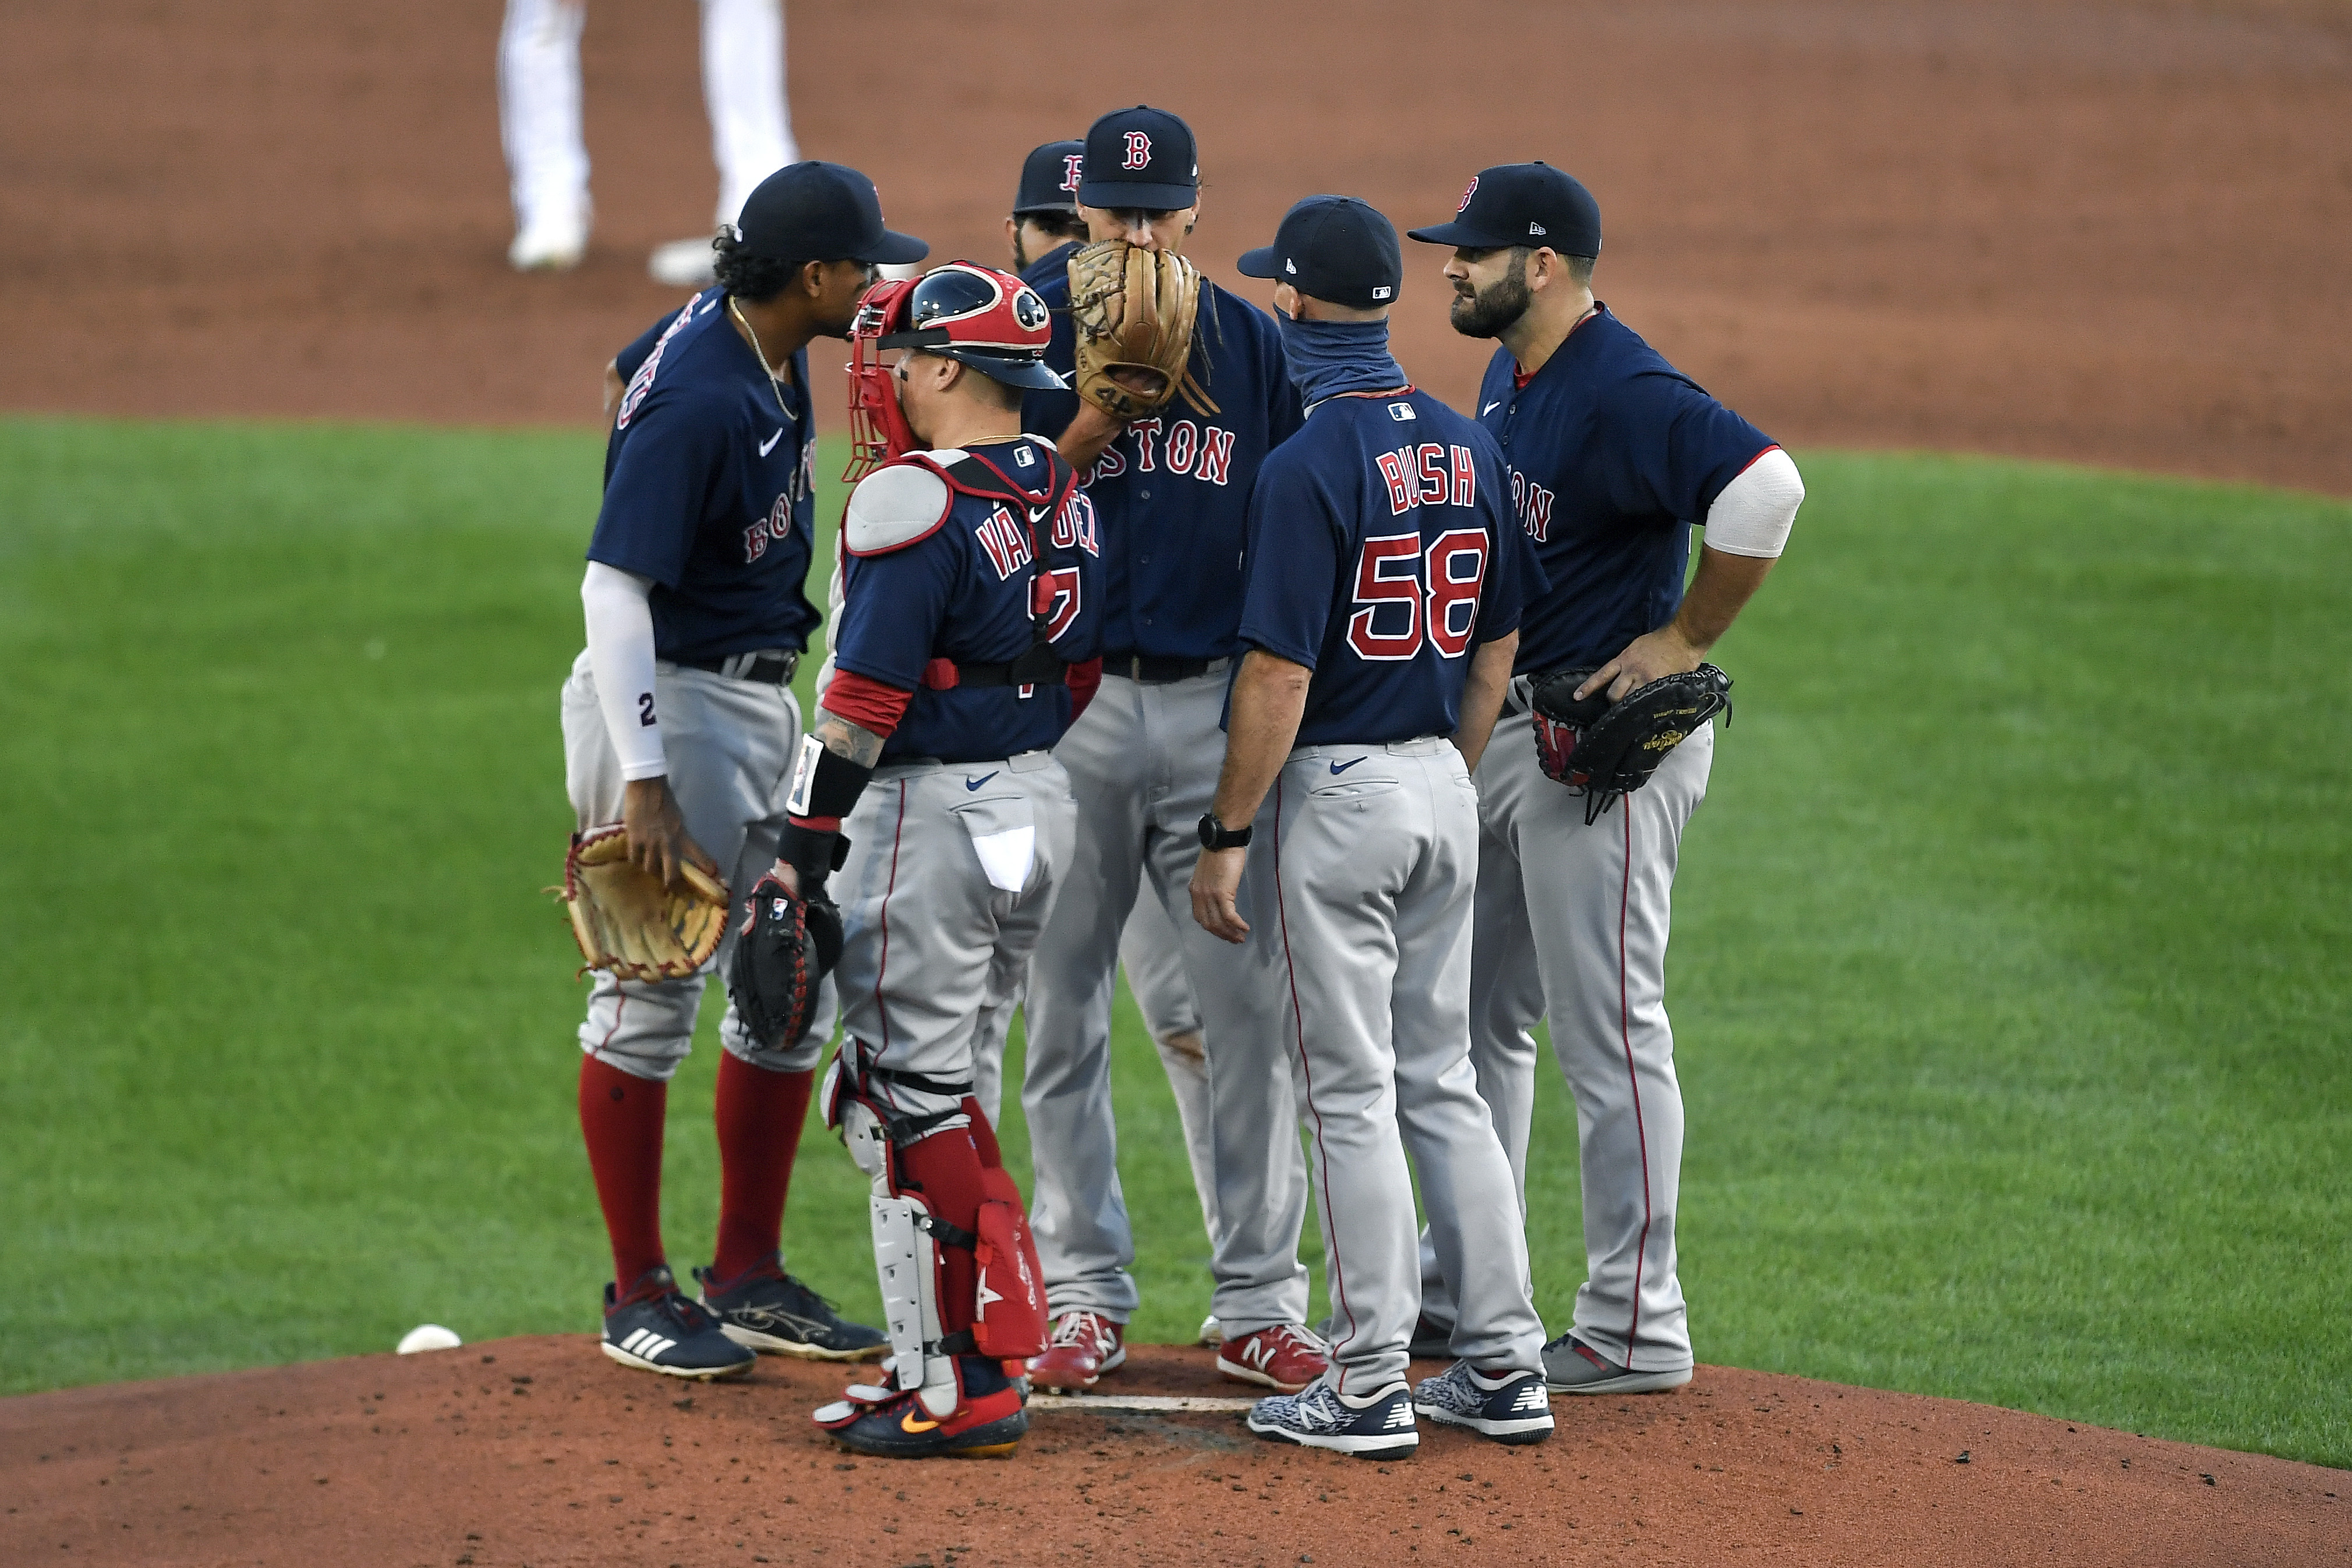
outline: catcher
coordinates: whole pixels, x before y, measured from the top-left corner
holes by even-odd
[[[778,863],[758,891],[755,928],[737,993],[789,998],[807,956],[795,926],[823,935],[828,891],[839,895],[844,1039],[824,1082],[821,1110],[871,1180],[874,1239],[893,1355],[888,1386],[856,1386],[814,1416],[844,1448],[889,1458],[1009,1453],[1026,1429],[1024,1388],[1005,1369],[1045,1348],[1045,1296],[1022,1205],[974,1091],[975,1048],[1013,996],[1072,862],[1076,806],[1053,747],[1086,706],[1099,679],[1100,544],[1093,507],[1050,443],[1021,434],[1022,392],[1062,384],[1045,362],[1048,314],[1036,292],[1008,273],[959,261],[869,292],[855,329],[850,387],[856,486],[845,512],[820,710],[794,765]]]
[[[715,1114],[722,1172],[716,1255],[696,1302],[677,1290],[658,1226],[666,1086],[688,1051],[711,960],[723,956],[726,886],[743,891],[773,857],[799,714],[790,682],[818,614],[802,591],[812,554],[814,448],[804,346],[813,336],[845,336],[874,264],[920,258],[923,243],[886,230],[872,184],[852,169],[803,162],[764,180],[718,250],[718,282],[624,350],[607,371],[614,400],[604,491],[583,589],[588,642],[562,693],[568,792],[581,830],[565,881],[574,927],[596,978],[580,1038],[579,1116],[615,1262],[604,1296],[604,1353],[630,1367],[695,1379],[740,1374],[761,1350],[834,1360],[879,1355],[883,1335],[846,1321],[782,1267],[781,1213],[826,1030],[759,1041],[731,1009],[722,1022]]]
[[[1267,453],[1298,429],[1302,415],[1277,327],[1269,314],[1202,278],[1181,254],[1199,214],[1199,163],[1192,132],[1175,114],[1140,106],[1101,116],[1086,135],[1076,200],[1092,241],[1039,290],[1056,313],[1051,364],[1070,368],[1076,391],[1031,392],[1023,427],[1055,436],[1100,515],[1105,564],[1102,695],[1056,750],[1078,805],[1077,852],[1029,975],[1024,1107],[1032,1136],[1038,1240],[1056,1322],[1053,1346],[1029,1368],[1040,1387],[1082,1389],[1123,1363],[1125,1323],[1138,1305],[1133,1239],[1118,1179],[1109,1084],[1110,1014],[1120,933],[1139,896],[1161,902],[1201,1013],[1215,1205],[1211,1239],[1219,1369],[1227,1376],[1285,1393],[1305,1387],[1328,1365],[1320,1342],[1305,1328],[1308,1280],[1296,1255],[1307,1192],[1289,1080],[1255,1066],[1274,1058],[1283,1000],[1272,977],[1192,920],[1189,885],[1223,747],[1220,721],[1244,598],[1240,559],[1250,491]]]

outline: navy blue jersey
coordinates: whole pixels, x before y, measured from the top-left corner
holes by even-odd
[[[1079,246],[1079,241],[1066,241],[1035,258],[1018,276],[1034,289],[1043,291],[1046,279],[1060,277],[1064,304],[1059,321],[1055,324],[1057,337],[1072,338],[1066,311],[1067,266],[1070,257]],[[1068,415],[1065,413],[1062,423],[1066,425]]]
[[[1511,469],[1515,507],[1550,581],[1549,593],[1528,606],[1517,660],[1518,673],[1603,664],[1636,638],[1668,622],[1680,607],[1688,560],[1690,533],[1725,486],[1775,443],[1721,404],[1601,306],[1570,335],[1521,390],[1513,356],[1498,348],[1478,393],[1478,420],[1496,439]]]
[[[658,659],[705,660],[767,647],[803,649],[822,617],[803,594],[814,543],[814,434],[809,430],[805,353],[795,353],[782,399],[732,323],[719,289],[704,292],[622,350],[615,363],[627,382],[607,444],[604,499],[587,558],[653,580],[649,600]]]
[[[962,664],[1010,663],[1032,647],[1034,593],[1045,612],[1051,649],[1065,663],[1082,663],[1100,653],[1102,559],[1094,507],[1083,491],[1073,489],[1057,510],[1031,528],[1021,509],[998,499],[953,491],[947,512],[930,532],[885,553],[844,556],[844,601],[834,652],[836,666],[914,695],[904,716],[883,747],[883,762],[927,758],[950,762],[982,761],[1055,745],[1073,720],[1072,695],[1066,685],[940,687],[925,680],[938,659]],[[1047,443],[1027,445],[1038,465],[1021,465],[1011,444],[988,444],[972,448],[1024,486],[1052,493],[1030,476],[1067,470]]]
[[[1128,654],[1208,660],[1234,654],[1242,588],[1240,562],[1251,487],[1267,454],[1300,426],[1300,403],[1286,370],[1277,327],[1270,315],[1204,279],[1189,371],[1217,412],[1208,413],[1180,395],[1157,415],[1135,422],[1114,439],[1083,479],[1094,499],[1103,530],[1107,586],[1104,646],[1114,661]],[[1033,283],[1054,314],[1047,363],[1068,378],[1075,372],[1075,331],[1069,318],[1066,257],[1061,271]],[[1075,391],[1025,393],[1023,428],[1057,438],[1079,407]]]
[[[1545,586],[1529,543],[1510,515],[1507,469],[1494,441],[1473,422],[1418,390],[1389,397],[1338,396],[1319,403],[1301,432],[1269,456],[1251,497],[1240,641],[1313,670],[1297,744],[1376,744],[1454,731],[1473,648],[1518,629],[1524,605]]]

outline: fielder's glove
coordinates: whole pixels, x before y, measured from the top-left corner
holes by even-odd
[[[1074,385],[1080,395],[1117,420],[1132,421],[1167,405],[1185,378],[1202,284],[1198,271],[1180,255],[1139,249],[1119,240],[1105,240],[1083,246],[1068,261],[1071,308],[1076,341]]]
[[[738,1015],[758,1046],[768,1050],[787,1049],[800,1042],[811,1027],[822,980],[838,963],[844,946],[844,929],[838,908],[819,888],[805,897],[792,893],[772,869],[755,886],[746,903],[727,978],[728,991]]]
[[[726,885],[689,862],[679,862],[680,881],[673,887],[631,862],[625,828],[617,822],[572,836],[561,892],[586,967],[608,971],[622,979],[654,980],[690,977],[710,959],[724,935],[730,900]]]
[[[1595,673],[1593,668],[1569,670],[1538,678],[1532,691],[1530,706],[1539,759],[1546,775],[1584,795],[1586,822],[1590,826],[1622,796],[1645,784],[1671,749],[1719,711],[1728,715],[1731,679],[1717,666],[1703,663],[1695,671],[1668,675],[1641,686],[1612,705],[1601,687],[1580,701],[1573,693]]]

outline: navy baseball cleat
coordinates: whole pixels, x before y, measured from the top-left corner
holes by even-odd
[[[741,1375],[757,1362],[756,1353],[729,1338],[708,1310],[680,1293],[668,1268],[656,1266],[635,1281],[627,1299],[619,1300],[614,1284],[605,1286],[602,1350],[609,1357],[624,1365],[684,1378],[708,1380]]]
[[[812,1416],[843,1448],[880,1458],[1002,1457],[1011,1454],[1028,1428],[1025,1390],[1019,1380],[1007,1378],[999,1364],[977,1356],[961,1359],[960,1402],[947,1416],[933,1416],[916,1392],[852,1385],[842,1400],[819,1408]]]
[[[1611,1362],[1572,1335],[1564,1335],[1544,1346],[1542,1355],[1549,1387],[1554,1392],[1587,1395],[1627,1394],[1666,1391],[1689,1384],[1693,1370],[1687,1366],[1668,1371],[1644,1372]]]
[[[1259,1400],[1245,1417],[1248,1429],[1262,1437],[1328,1449],[1367,1460],[1409,1458],[1418,1447],[1413,1399],[1404,1382],[1399,1381],[1361,1400],[1343,1396],[1328,1383],[1318,1382],[1298,1395],[1277,1395]]]
[[[809,1359],[847,1362],[872,1360],[888,1348],[887,1337],[877,1329],[841,1318],[832,1304],[774,1262],[749,1269],[734,1281],[719,1283],[712,1269],[696,1269],[693,1275],[701,1286],[701,1303],[717,1319],[721,1332],[732,1342],[754,1351],[782,1354]]]
[[[1506,1373],[1497,1377],[1486,1376],[1465,1361],[1457,1362],[1441,1375],[1422,1380],[1413,1389],[1412,1406],[1417,1415],[1443,1423],[1465,1427],[1506,1445],[1524,1445],[1544,1441],[1555,1428],[1544,1376],[1533,1372]]]

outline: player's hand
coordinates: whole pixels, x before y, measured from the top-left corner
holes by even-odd
[[[1246,859],[1245,847],[1217,851],[1203,851],[1199,857],[1190,887],[1193,914],[1197,923],[1213,935],[1236,946],[1244,942],[1251,928],[1237,911],[1237,894]]]
[[[680,862],[689,860],[716,877],[719,873],[715,862],[690,838],[665,776],[629,781],[625,789],[624,817],[632,862],[668,885],[677,883]]]
[[[1574,694],[1579,700],[1605,685],[1608,701],[1616,702],[1634,689],[1667,675],[1690,672],[1702,663],[1705,650],[1692,645],[1673,623],[1635,639],[1614,659],[1599,668]]]
[[[778,859],[770,869],[768,874],[781,883],[791,895],[798,898],[803,894],[796,868],[788,862]]]

